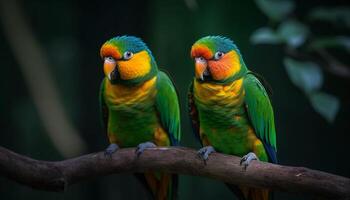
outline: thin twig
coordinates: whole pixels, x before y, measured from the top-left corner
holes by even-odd
[[[345,77],[346,78],[350,78],[350,68],[337,59],[326,50],[321,48],[321,49],[314,50],[329,64],[327,65],[325,65],[329,71],[339,76]]]
[[[324,49],[315,49],[312,51],[318,54],[308,54],[294,49],[288,48],[286,48],[285,51],[286,55],[299,60],[308,61],[312,61],[316,63],[321,67],[327,71],[335,75],[345,78],[350,78],[350,71],[349,67],[341,62],[333,56],[330,54]]]

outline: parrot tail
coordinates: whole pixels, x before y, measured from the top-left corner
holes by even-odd
[[[226,184],[229,188],[236,196],[239,200],[268,200],[273,196],[271,191],[267,189],[265,189],[255,188],[239,186],[228,184]]]
[[[177,199],[178,179],[178,175],[174,174],[163,173],[150,171],[151,172],[146,172],[143,174],[135,174],[136,176],[147,189],[148,193],[149,199],[160,200],[175,200]]]

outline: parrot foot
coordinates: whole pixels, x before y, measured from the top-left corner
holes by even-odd
[[[209,155],[214,152],[216,152],[214,148],[215,147],[210,146],[206,146],[202,148],[197,151],[198,156],[199,156],[205,163],[207,159],[208,160]]]
[[[150,148],[154,148],[157,146],[152,142],[146,142],[144,143],[140,143],[137,147],[135,151],[135,152],[138,158],[142,153],[143,153],[145,149]]]
[[[240,162],[241,167],[243,164],[243,169],[246,170],[246,169],[253,160],[259,160],[257,156],[252,152],[248,153],[247,155],[243,156]]]
[[[107,156],[111,158],[112,154],[116,152],[119,148],[119,146],[117,144],[113,143],[111,143],[106,149],[104,152],[104,155]]]

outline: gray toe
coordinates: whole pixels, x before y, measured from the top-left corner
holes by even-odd
[[[105,156],[111,157],[113,153],[115,153],[119,148],[119,146],[117,144],[113,143],[109,145],[106,149],[104,153]]]
[[[143,153],[145,149],[150,148],[154,148],[157,146],[152,142],[147,142],[143,143],[140,143],[137,147],[135,151],[135,152],[138,157]]]
[[[216,151],[215,150],[212,146],[206,146],[204,147],[200,149],[199,149],[197,153],[200,158],[205,161],[208,159],[210,154]]]
[[[246,169],[253,160],[259,160],[257,156],[252,152],[248,153],[247,155],[243,156],[240,162],[240,165],[243,165],[244,170],[246,170]]]

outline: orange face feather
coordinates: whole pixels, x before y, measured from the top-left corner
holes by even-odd
[[[208,66],[211,74],[214,80],[223,80],[228,78],[232,76],[237,73],[240,69],[240,63],[239,58],[236,52],[235,51],[231,51],[224,54],[224,55],[221,59],[217,60],[209,60],[208,62]]]
[[[193,58],[198,57],[202,57],[206,59],[207,60],[211,59],[213,57],[213,53],[211,51],[207,46],[200,44],[196,44],[192,46],[191,53],[191,57]]]
[[[214,53],[206,46],[202,44],[196,44],[192,47],[191,52],[191,57],[194,58],[198,58],[202,57],[206,60],[201,62],[196,60],[195,69],[195,74],[197,78],[200,78],[206,69],[208,68],[213,79],[216,80],[223,80],[228,78],[239,72],[240,68],[240,64],[239,55],[233,50],[230,51],[224,54],[225,55],[218,60],[213,59],[213,55]]]
[[[151,68],[151,64],[150,62],[151,58],[146,50],[144,50],[134,54],[132,58],[128,60],[121,60],[122,56],[122,55],[117,47],[111,44],[105,43],[101,48],[100,52],[100,56],[103,58],[112,56],[115,60],[115,62],[111,62],[107,61],[104,62],[104,72],[107,77],[117,66],[119,71],[121,79],[125,80],[129,80],[141,77],[145,75],[150,72]]]
[[[120,53],[118,48],[110,44],[107,43],[102,46],[100,51],[100,55],[102,58],[110,56],[117,60],[122,58],[122,55]]]

